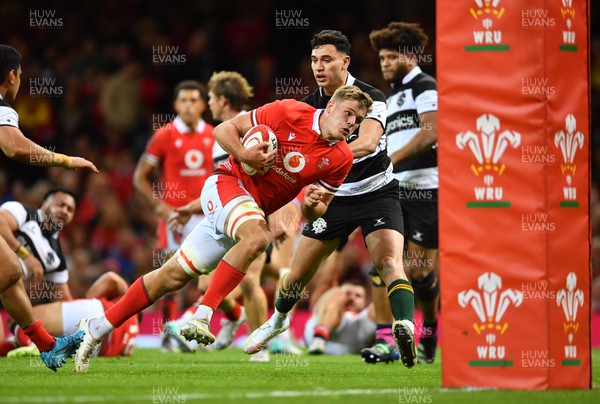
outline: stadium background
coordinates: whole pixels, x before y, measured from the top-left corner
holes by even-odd
[[[14,106],[20,117],[20,126],[25,135],[51,150],[86,157],[97,165],[101,172],[95,175],[56,168],[47,169],[25,166],[5,158],[0,158],[0,198],[2,202],[15,199],[37,207],[47,188],[57,185],[69,186],[79,195],[79,205],[74,221],[61,237],[64,250],[70,261],[70,284],[75,297],[82,296],[89,285],[102,273],[109,270],[117,271],[130,282],[156,265],[153,232],[155,220],[151,212],[134,193],[132,178],[136,163],[154,129],[172,118],[172,88],[183,79],[197,79],[205,83],[215,70],[238,70],[255,88],[254,107],[279,98],[300,98],[316,88],[310,69],[310,37],[321,29],[338,29],[347,34],[352,44],[350,72],[357,77],[387,92],[389,88],[381,79],[377,55],[369,46],[368,33],[395,20],[420,22],[430,38],[430,43],[423,54],[432,56],[421,64],[424,71],[435,75],[435,0],[417,2],[376,0],[362,1],[215,1],[95,1],[74,3],[62,0],[48,4],[42,1],[3,1],[0,5],[0,42],[15,46],[23,55],[22,85]],[[591,29],[592,163],[591,221],[593,234],[592,259],[594,278],[593,309],[600,311],[600,102],[600,28],[596,23],[599,11],[592,5]],[[352,265],[367,266],[364,255],[358,255]]]

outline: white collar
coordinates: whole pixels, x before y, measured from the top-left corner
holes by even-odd
[[[422,71],[419,66],[415,66],[402,80],[402,84],[406,84],[409,82],[419,74],[423,72]]]
[[[191,131],[189,127],[185,124],[179,116],[178,116],[174,119],[173,123],[175,127],[181,134],[190,133],[191,133]],[[200,119],[197,124],[195,130],[195,132],[203,132],[206,125],[205,121],[202,119]]]
[[[317,109],[314,114],[313,119],[313,121],[312,130],[316,132],[321,136],[322,133],[321,133],[319,125],[319,119],[322,113],[324,113],[324,109]],[[328,142],[330,147],[338,142],[338,140],[333,140]]]
[[[321,135],[321,133],[319,125],[319,119],[321,115],[324,111],[324,109],[317,109],[314,114],[313,119],[313,121],[312,130],[316,132],[320,135]]]

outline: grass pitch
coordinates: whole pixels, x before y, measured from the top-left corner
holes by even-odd
[[[164,354],[152,349],[137,349],[131,358],[101,358],[92,360],[89,373],[75,375],[71,361],[54,373],[45,368],[38,358],[0,359],[0,403],[186,403],[203,402],[302,403],[340,402],[347,403],[424,403],[522,402],[533,403],[570,402],[585,403],[600,402],[600,350],[593,351],[593,376],[594,388],[590,391],[525,391],[441,389],[441,364],[419,365],[409,371],[399,363],[370,365],[363,363],[358,356],[307,356],[271,355],[270,363],[250,363],[246,354],[234,348],[219,352],[188,354]]]

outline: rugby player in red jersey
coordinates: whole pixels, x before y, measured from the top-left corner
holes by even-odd
[[[187,223],[178,230],[168,229],[167,221],[176,209],[198,198],[205,181],[211,173],[213,166],[212,148],[215,142],[212,135],[213,127],[201,118],[208,105],[208,94],[206,88],[193,79],[180,82],[175,88],[173,95],[173,106],[177,116],[171,121],[157,129],[149,141],[145,151],[139,161],[134,174],[134,185],[137,191],[155,212],[158,217],[157,232],[157,248],[161,251],[160,258],[164,261],[179,248],[182,241],[203,218],[201,212],[191,216]],[[161,301],[165,323],[176,318],[178,305],[176,293],[167,296]],[[163,333],[162,349],[166,351],[174,350],[179,345],[179,341],[168,333]],[[154,180],[158,171],[159,181]]]
[[[355,86],[344,86],[337,90],[325,109],[316,109],[307,104],[292,100],[277,101],[225,122],[215,128],[214,136],[231,157],[207,181],[201,195],[201,205],[206,217],[191,233],[174,256],[160,268],[136,280],[122,299],[99,318],[82,320],[78,328],[86,333],[74,359],[76,372],[88,371],[90,357],[102,339],[129,318],[149,306],[164,294],[183,287],[196,276],[209,273],[216,268],[214,275],[197,311],[181,330],[181,335],[202,344],[211,344],[215,338],[210,332],[209,323],[214,310],[225,296],[238,285],[251,262],[267,248],[272,238],[265,217],[293,199],[303,187],[307,186],[301,212],[309,220],[315,220],[322,215],[351,168],[353,156],[345,140],[363,120],[372,104],[371,98]],[[239,140],[250,128],[259,124],[265,124],[274,131],[278,140],[277,150],[265,153],[266,141],[246,150]],[[271,167],[264,175],[249,176],[242,168],[242,162],[256,169]]]

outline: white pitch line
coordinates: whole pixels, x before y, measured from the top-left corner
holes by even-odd
[[[398,394],[398,388],[393,389],[357,389],[335,390],[293,391],[281,391],[246,393],[220,394],[204,394],[200,393],[180,394],[164,394],[148,395],[126,396],[103,395],[91,396],[75,396],[71,397],[61,396],[44,397],[32,396],[15,396],[2,398],[2,403],[20,403],[24,402],[33,403],[73,403],[134,401],[163,402],[174,402],[178,397],[180,400],[187,399],[195,400],[206,399],[257,399],[287,397],[317,397],[340,396],[378,395],[393,394]]]

